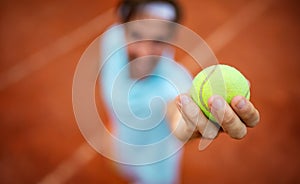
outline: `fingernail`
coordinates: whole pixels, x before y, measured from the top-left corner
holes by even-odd
[[[221,99],[217,97],[215,98],[214,98],[212,102],[212,106],[215,110],[219,110],[224,108],[224,101]]]
[[[243,107],[247,104],[246,103],[244,99],[242,99],[237,103],[236,107],[239,109],[245,108]]]
[[[189,103],[190,103],[190,101],[189,97],[188,97],[185,95],[181,95],[180,98],[181,105],[185,105]]]

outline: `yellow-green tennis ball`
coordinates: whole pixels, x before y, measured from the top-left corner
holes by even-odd
[[[193,85],[191,91],[191,97],[196,103],[207,117],[211,120],[215,122],[215,119],[210,112],[208,105],[208,99],[213,95],[219,95],[223,97],[229,104],[234,96],[245,96],[249,101],[250,97],[250,91],[249,84],[246,78],[236,69],[232,67],[227,65],[223,65],[219,64],[220,65],[214,65],[206,68],[196,75],[193,81]]]

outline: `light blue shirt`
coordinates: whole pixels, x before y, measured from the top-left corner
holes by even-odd
[[[146,166],[139,166],[131,167],[131,172],[139,176],[141,181],[151,181],[160,180],[157,174],[154,179],[151,172],[159,172],[162,181],[171,181],[177,171],[178,162],[180,153],[176,150],[179,146],[178,142],[175,137],[171,134],[166,117],[167,103],[174,99],[178,95],[182,93],[188,93],[192,83],[192,79],[189,73],[172,59],[172,52],[165,51],[163,57],[161,57],[158,64],[152,74],[143,80],[137,80],[130,78],[128,67],[128,58],[125,45],[126,43],[123,26],[115,26],[105,33],[101,45],[103,67],[100,74],[100,80],[106,104],[114,121],[115,136],[123,142],[127,144],[136,145],[149,145],[163,142],[162,146],[144,150],[138,150],[127,149],[126,146],[120,146],[116,148],[120,153],[120,157],[124,160],[128,160],[129,164],[137,160],[141,161],[145,160],[145,163],[151,162],[147,158],[160,158],[165,159],[165,152],[176,154],[163,161],[157,159],[158,163]],[[163,171],[166,166],[170,171]]]

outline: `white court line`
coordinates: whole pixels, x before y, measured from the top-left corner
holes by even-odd
[[[270,0],[265,1],[261,0],[255,0],[248,4],[243,8],[231,19],[226,22],[209,35],[206,40],[212,49],[216,52],[221,50],[227,44],[242,31],[242,29],[248,26],[263,14],[272,3],[276,1]],[[79,170],[81,166],[88,163],[91,160],[97,155],[95,151],[91,151],[91,148],[85,142],[76,150],[70,158],[62,162],[56,169],[41,180],[40,184],[49,184],[53,183],[60,184],[64,183],[74,175]]]
[[[263,14],[271,5],[272,4],[278,0],[254,0],[248,4],[243,8],[231,19],[219,27],[205,39],[208,44],[212,49],[215,52],[217,52],[224,48],[227,44],[233,40],[241,31],[252,23],[258,18],[263,15]]]
[[[97,152],[90,147],[87,143],[83,143],[73,154],[72,156],[61,163],[60,163],[58,167],[56,167],[55,171],[47,175],[44,179],[38,183],[40,184],[61,184],[66,182],[78,171],[83,167],[97,155]]]
[[[111,8],[93,19],[87,23],[68,34],[60,38],[48,46],[31,55],[14,66],[6,71],[0,74],[0,91],[5,89],[11,85],[23,79],[32,73],[42,68],[47,64],[61,56],[69,52],[83,44],[88,40],[99,35],[104,28],[113,22],[114,12],[115,8]]]
[[[239,11],[230,19],[220,26],[205,39],[206,42],[213,51],[215,53],[219,52],[222,49],[234,39],[242,30],[243,29],[248,26],[252,23],[259,17],[270,7],[272,3],[276,2],[278,0],[254,0],[246,5]],[[201,45],[194,47],[194,49],[190,52],[195,53],[195,54],[201,49]],[[184,56],[183,59],[179,59],[181,60],[183,64],[185,61],[190,61],[188,56]],[[206,60],[204,58],[202,62]],[[204,65],[205,67],[205,63],[201,63]],[[205,57],[207,56],[203,56],[201,57]]]

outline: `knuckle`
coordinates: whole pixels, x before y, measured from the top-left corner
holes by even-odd
[[[231,111],[225,110],[223,117],[220,121],[222,122],[222,126],[228,127],[229,125],[229,127],[233,125],[235,121],[235,116],[233,112]]]
[[[250,127],[253,127],[257,125],[260,119],[259,112],[255,109],[254,109],[249,113],[245,114],[242,118],[245,123]]]
[[[247,133],[247,129],[244,123],[242,123],[242,122],[234,112],[235,111],[226,110],[228,111],[225,111],[224,117],[223,121],[222,126],[225,132],[227,132],[230,136],[231,137],[235,139],[241,139],[245,137]]]
[[[195,108],[187,108],[185,113],[190,120],[192,121],[196,121],[199,117],[199,109]]]
[[[246,124],[250,127],[254,127],[258,124],[260,120],[260,116],[258,112],[257,111],[256,116],[255,114],[251,120],[248,121],[250,122]]]
[[[240,139],[244,138],[247,134],[247,128],[242,126],[242,127],[239,128],[235,130],[232,131],[235,132],[229,135],[232,137],[232,138],[240,140]]]

